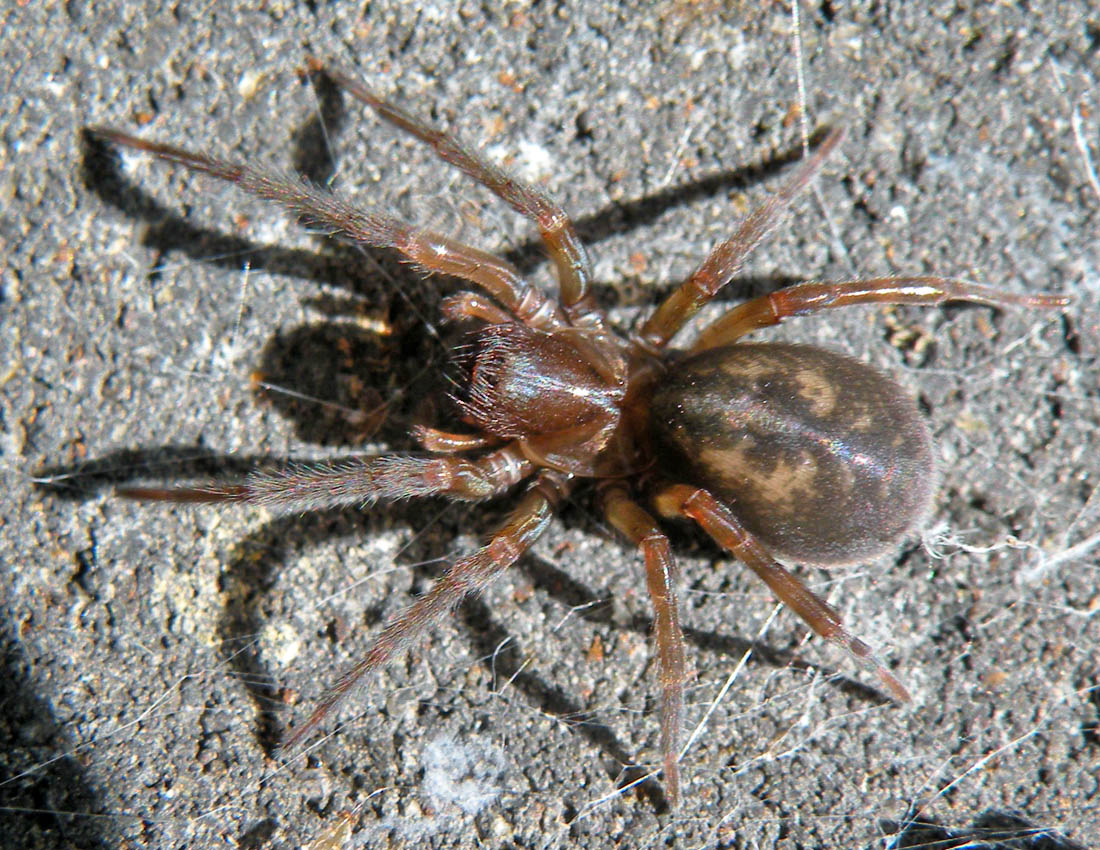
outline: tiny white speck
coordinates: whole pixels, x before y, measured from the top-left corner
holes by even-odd
[[[536,182],[549,176],[552,172],[553,158],[546,148],[533,142],[521,141],[518,145],[518,152],[512,168],[519,177],[528,182]]]
[[[422,762],[424,767],[423,790],[439,805],[453,805],[468,814],[476,814],[499,797],[502,791],[501,782],[507,766],[503,753],[498,748],[459,741],[447,735],[442,735],[429,742],[424,750]]]
[[[257,93],[264,76],[262,72],[255,70],[250,70],[243,73],[238,81],[237,88],[238,92],[242,99],[246,100],[251,100]]]

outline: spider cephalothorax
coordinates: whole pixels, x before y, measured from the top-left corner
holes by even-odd
[[[245,501],[293,511],[425,496],[481,501],[528,482],[511,515],[483,548],[456,561],[428,592],[382,629],[366,656],[340,678],[287,743],[303,739],[364,676],[410,645],[424,629],[517,560],[545,530],[554,509],[579,481],[594,480],[606,519],[642,550],[652,600],[661,689],[661,750],[670,802],[679,799],[678,755],[686,668],[670,543],[645,503],[662,516],[688,518],[761,577],[811,628],[875,672],[897,700],[909,699],[905,689],[861,641],[846,630],[837,613],[775,559],[832,567],[880,555],[916,526],[930,505],[935,477],[931,440],[911,398],[889,378],[858,360],[812,347],[738,341],[755,330],[822,309],[869,303],[937,304],[955,299],[994,306],[1057,307],[1069,299],[1051,294],[1016,295],[961,281],[925,276],[798,284],[739,305],[708,325],[686,353],[667,346],[688,321],[738,273],[747,257],[843,138],[834,130],[767,202],[751,214],[633,334],[613,331],[591,294],[589,260],[566,213],[548,199],[382,99],[344,73],[312,64],[387,120],[431,145],[441,158],[462,170],[535,222],[559,276],[557,300],[531,286],[509,262],[388,215],[360,211],[326,191],[261,170],[97,127],[90,135],[235,183],[246,191],[281,204],[300,219],[345,240],[395,250],[428,272],[452,275],[480,287],[445,299],[445,317],[480,322],[465,391],[458,396],[459,417],[474,431],[413,430],[423,455],[358,458],[254,472],[244,483],[173,489],[129,488],[121,493],[134,498],[180,501]]]

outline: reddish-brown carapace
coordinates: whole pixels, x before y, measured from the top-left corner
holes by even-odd
[[[664,778],[671,805],[680,801],[679,760],[686,665],[676,592],[677,572],[670,545],[655,516],[691,519],[720,546],[756,573],[810,628],[874,672],[895,699],[908,700],[906,690],[831,608],[779,562],[834,566],[875,558],[920,524],[932,500],[936,473],[930,434],[913,401],[894,381],[858,360],[809,346],[741,341],[745,335],[792,317],[861,303],[937,305],[954,299],[997,307],[1050,308],[1069,302],[1054,294],[1013,294],[958,280],[925,276],[800,283],[738,305],[705,327],[686,351],[669,345],[697,312],[721,291],[842,140],[842,132],[829,132],[818,147],[633,333],[614,329],[592,295],[590,261],[566,212],[543,195],[382,98],[347,74],[313,61],[312,66],[396,126],[431,146],[441,158],[482,184],[534,223],[558,274],[556,298],[533,287],[508,261],[382,212],[360,210],[325,190],[254,167],[100,128],[88,130],[97,140],[141,151],[237,185],[244,191],[279,204],[303,222],[354,244],[392,249],[425,271],[461,278],[476,288],[444,299],[443,316],[480,324],[464,387],[456,399],[457,431],[415,428],[422,455],[365,457],[257,471],[242,482],[183,488],[127,488],[121,494],[138,499],[203,502],[252,502],[291,512],[417,497],[483,500],[518,490],[512,514],[481,549],[455,561],[431,589],[382,629],[364,657],[342,675],[288,740],[291,745],[309,734],[363,678],[404,650],[469,593],[477,592],[524,554],[546,529],[556,506],[584,481],[594,484],[606,520],[641,550],[652,604],[661,696],[660,723]]]

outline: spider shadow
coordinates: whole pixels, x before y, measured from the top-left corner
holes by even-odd
[[[345,539],[368,539],[395,525],[417,529],[424,512],[423,503],[396,503],[381,511],[367,512],[336,509],[272,518],[234,543],[217,581],[224,607],[216,628],[222,656],[230,671],[249,693],[258,713],[254,735],[266,755],[274,757],[285,735],[286,689],[269,667],[255,638],[270,622],[297,606],[295,581],[278,591],[280,573],[317,546]],[[632,787],[658,810],[668,809],[663,789],[631,755],[631,751],[609,725],[591,719],[585,706],[558,686],[527,670],[521,637],[508,631],[485,601],[476,596],[463,601],[457,613],[476,657],[493,659],[494,672],[539,711],[560,719],[604,755],[606,776],[620,789]],[[161,479],[167,467],[175,478],[227,480],[284,460],[270,455],[227,456],[180,445],[119,451],[77,466],[56,466],[39,471],[38,488],[66,500],[85,500],[95,493],[154,475]],[[630,629],[648,640],[654,624],[650,617],[636,615],[625,623],[616,620],[603,595],[544,558],[529,552],[517,562],[518,571],[540,590],[585,621],[602,628]],[[811,666],[794,653],[733,635],[685,627],[685,640],[704,653],[738,658],[751,650],[753,662],[775,668],[807,669]],[[440,570],[435,566],[452,554],[449,535],[418,537],[402,549],[402,559],[420,579],[436,579]],[[387,605],[382,600],[366,605],[353,625],[332,617],[316,629],[335,645],[352,632],[374,633],[386,617]],[[860,699],[887,702],[877,691],[857,681],[832,672],[829,684]]]
[[[437,317],[439,300],[456,288],[456,281],[437,275],[429,285],[392,252],[321,238],[315,251],[265,244],[195,224],[166,207],[122,174],[117,152],[88,132],[82,133],[81,177],[88,191],[129,218],[147,223],[139,243],[155,254],[148,280],[154,287],[161,277],[161,257],[177,253],[213,267],[237,273],[244,269],[303,279],[349,293],[345,297],[326,292],[307,299],[305,304],[325,318],[272,338],[263,350],[254,381],[259,399],[275,407],[294,427],[299,439],[318,445],[356,445],[369,438],[400,448],[411,448],[406,433],[410,421],[433,425],[441,413],[433,403],[442,397],[430,380],[432,373],[453,370],[451,348],[462,328],[424,333],[422,317]],[[667,211],[703,198],[744,189],[767,179],[801,157],[796,152],[670,187],[644,198],[617,204],[573,221],[583,242],[593,244],[654,222]],[[328,140],[343,128],[348,118],[344,92],[323,75],[315,75],[318,112],[294,133],[292,159],[297,173],[322,186],[337,173]],[[596,283],[592,289],[602,306],[659,302],[676,286],[672,283],[652,287],[624,301],[620,284]],[[541,240],[532,238],[501,254],[527,276],[546,261]],[[738,300],[778,289],[800,279],[795,276],[740,277],[736,293]],[[382,320],[384,334],[366,331],[364,316]]]
[[[97,773],[86,766],[83,754],[86,745],[56,713],[54,701],[41,695],[42,672],[30,658],[21,628],[0,620],[0,676],[5,684],[0,709],[0,774],[3,778],[3,819],[0,823],[0,844],[8,850],[63,846],[75,850],[105,850],[116,845],[110,837],[117,832],[101,818],[82,816],[78,813],[102,810]]]
[[[699,629],[682,622],[681,626],[686,642],[700,652],[739,660],[749,652],[749,663],[775,669],[792,669],[809,673],[815,670],[824,674],[830,686],[849,696],[883,704],[891,704],[891,700],[875,688],[836,670],[827,670],[816,664],[806,661],[799,653],[779,648],[762,641],[714,631]],[[651,616],[635,615],[625,624],[616,622],[608,608],[600,604],[606,597],[595,594],[563,570],[542,558],[530,553],[518,564],[534,585],[544,589],[561,604],[580,618],[597,626],[627,628],[648,638],[653,634],[654,621]],[[691,537],[692,543],[697,544],[700,551],[714,560],[728,560],[729,555],[699,534]],[[681,536],[676,528],[665,528],[673,542]],[[638,554],[624,545],[624,557],[633,557]],[[682,530],[684,540],[690,536],[690,532]]]
[[[160,256],[177,253],[237,274],[246,262],[251,270],[301,278],[347,291],[351,297],[321,296],[310,303],[329,320],[303,326],[270,341],[261,356],[259,398],[277,407],[304,440],[316,445],[355,445],[368,436],[397,450],[410,449],[407,422],[431,420],[438,412],[430,402],[440,395],[421,388],[426,368],[446,360],[445,346],[419,332],[419,315],[437,316],[436,303],[454,284],[429,285],[389,253],[324,239],[315,250],[283,248],[196,225],[164,206],[122,175],[117,156],[87,133],[83,137],[82,178],[87,189],[106,204],[147,225],[140,242],[157,257],[149,280],[157,282]],[[358,512],[325,511],[303,518],[276,518],[242,539],[220,579],[228,602],[218,630],[231,666],[252,694],[261,718],[256,735],[264,750],[272,753],[280,736],[278,716],[284,705],[281,692],[254,645],[240,645],[241,635],[255,635],[267,621],[277,570],[293,559],[293,551],[333,537],[376,532],[380,523],[415,518],[405,507],[390,506],[383,521]],[[61,496],[82,498],[99,486],[127,482],[169,464],[177,477],[225,478],[277,460],[267,455],[225,457],[177,445],[114,453],[87,464],[42,470],[39,485]],[[703,198],[752,186],[781,171],[800,156],[799,151],[760,164],[727,171],[575,219],[578,234],[589,245],[652,223],[666,211]],[[324,185],[337,168],[324,139],[346,123],[345,94],[323,77],[318,82],[319,114],[294,133],[296,171]],[[540,708],[563,719],[581,714],[583,708],[559,689],[522,670],[516,650],[496,654],[497,667]],[[389,305],[395,298],[392,277],[414,308],[401,311],[390,338],[385,343],[339,318],[361,315],[363,304]],[[549,563],[528,555],[520,564],[532,581],[573,607],[597,597]],[[750,641],[686,629],[687,640],[706,650],[742,654],[751,647],[758,662],[787,666],[798,661],[787,654]],[[508,636],[481,600],[467,600],[460,612],[480,653],[494,652]],[[574,727],[618,766],[620,786],[638,779],[626,746],[605,725],[585,722]],[[503,254],[526,275],[545,261],[541,242],[532,238]],[[797,278],[739,279],[738,297],[775,289]],[[603,306],[622,304],[619,285],[604,283],[594,287]],[[319,417],[315,402],[302,402],[301,396],[334,400]],[[645,794],[662,801],[660,786],[651,780],[642,786]],[[673,286],[647,289],[646,300],[660,300]],[[629,626],[648,635],[652,621],[641,617]],[[363,614],[368,626],[380,616],[378,608]],[[394,389],[404,390],[404,406],[394,404]],[[601,618],[597,609],[581,611],[584,618]],[[856,683],[844,683],[865,695],[869,691]],[[386,387],[386,394],[368,394],[376,386]]]
[[[945,826],[932,817],[921,812],[918,806],[913,806],[900,821],[882,819],[879,824],[882,835],[890,837],[890,847],[900,850],[948,850],[967,847],[985,850],[1086,850],[1085,846],[1052,829],[1040,827],[1018,812],[1009,810],[987,809],[976,816],[969,825],[959,828]],[[880,838],[874,846],[883,845]]]
[[[434,294],[433,307],[445,289],[439,285],[440,275],[431,286],[416,286],[422,279],[395,258],[392,251],[350,245],[335,239],[321,239],[317,250],[289,249],[197,225],[166,207],[121,174],[117,153],[106,143],[86,131],[81,134],[81,177],[85,188],[104,203],[147,225],[140,244],[158,256],[176,252],[205,264],[239,273],[247,261],[248,269],[295,277],[347,290],[371,303],[387,303],[393,298],[393,278],[422,298],[424,289]],[[668,211],[707,198],[748,189],[776,175],[803,156],[795,149],[759,162],[719,172],[665,188],[638,199],[614,203],[605,208],[572,220],[579,237],[588,246],[654,223]],[[294,172],[318,185],[327,185],[338,173],[328,142],[347,124],[346,94],[322,73],[311,75],[317,91],[318,113],[292,134]],[[547,261],[541,240],[531,236],[513,247],[497,252],[527,276]],[[801,280],[796,276],[739,277],[738,300]],[[603,307],[622,305],[622,283],[596,281],[592,288]],[[648,286],[639,301],[656,304],[675,287],[676,282]],[[349,306],[330,297],[317,301],[318,308],[334,316]],[[365,253],[383,274],[366,272]],[[814,132],[810,142],[816,144],[827,133],[825,127]],[[160,277],[156,261],[148,278],[154,283]],[[421,315],[436,315],[435,311],[423,311]]]
[[[424,507],[405,502],[392,504],[383,511],[320,510],[301,515],[276,516],[234,542],[217,579],[219,596],[225,601],[216,629],[224,662],[249,693],[258,711],[257,741],[268,756],[274,756],[286,731],[279,723],[286,710],[285,690],[264,661],[257,636],[277,615],[301,607],[299,594],[307,592],[291,581],[281,597],[275,595],[281,572],[316,546],[344,539],[368,539],[395,525],[415,528]],[[268,455],[225,455],[185,446],[163,446],[154,448],[118,451],[78,466],[57,466],[41,469],[34,480],[39,489],[63,500],[83,501],[102,490],[148,478],[149,474],[169,468],[177,479],[238,479],[258,468],[275,466],[286,460]],[[441,561],[447,549],[432,536],[419,536],[402,549],[405,559],[417,564]],[[336,644],[350,631],[347,625],[332,619],[317,629]],[[383,602],[365,607],[360,626],[372,631],[383,617]]]
[[[274,758],[285,735],[286,691],[264,658],[256,636],[277,616],[296,606],[294,589],[278,591],[280,572],[301,559],[304,553],[319,545],[343,539],[367,539],[394,525],[416,528],[424,504],[397,503],[380,512],[325,510],[298,516],[277,516],[235,541],[216,582],[224,607],[216,628],[222,656],[232,674],[248,692],[258,713],[254,735],[266,755]],[[583,706],[557,686],[524,669],[520,638],[506,629],[483,600],[475,596],[460,603],[457,620],[464,625],[476,657],[493,657],[494,669],[539,710],[562,719],[606,756],[608,776],[622,788],[632,784],[660,810],[668,807],[662,788],[631,758],[629,749],[605,723],[576,720],[586,712]],[[277,461],[269,455],[225,456],[178,445],[116,452],[78,466],[54,466],[38,471],[38,488],[65,500],[86,500],[94,494],[170,468],[174,477],[225,480]],[[597,596],[562,570],[530,554],[519,561],[525,573],[538,587],[551,587],[551,595],[563,600],[594,600]],[[381,600],[365,606],[356,624],[343,623],[333,617],[316,628],[332,644],[339,644],[350,632],[373,633],[385,618],[386,604]],[[436,564],[451,553],[448,544],[417,536],[415,544],[402,548],[402,560],[414,564]],[[417,578],[435,579],[440,571],[430,566],[413,566]],[[606,624],[607,619],[588,612],[585,616]],[[633,627],[646,632],[646,625],[639,621]]]

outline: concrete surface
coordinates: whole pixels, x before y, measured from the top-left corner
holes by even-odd
[[[684,758],[685,805],[669,815],[658,781],[616,791],[658,761],[649,615],[637,557],[605,529],[582,492],[518,569],[373,682],[306,757],[275,761],[273,743],[408,597],[426,586],[447,554],[467,550],[503,510],[426,504],[278,519],[257,510],[161,507],[112,499],[112,486],[236,473],[259,460],[408,447],[407,422],[438,411],[447,350],[436,334],[439,286],[389,258],[334,247],[232,189],[150,161],[81,146],[81,127],[100,123],[329,180],[344,194],[512,256],[541,281],[549,280],[525,221],[335,91],[313,89],[298,75],[308,54],[330,57],[541,185],[575,215],[595,255],[600,298],[627,324],[684,276],[780,178],[800,149],[799,89],[790,10],[779,3],[546,4],[271,3],[267,4],[26,4],[3,11],[3,277],[0,355],[4,692],[0,699],[0,843],[5,847],[639,847],[888,847],[1020,818],[1100,847],[1100,626],[1096,539],[1100,529],[1097,374],[1100,194],[1086,156],[1100,159],[1100,19],[1087,3],[975,4],[814,5],[801,10],[808,128],[846,125],[844,149],[727,295],[731,302],[799,278],[939,272],[1018,290],[1072,293],[1065,312],[996,312],[980,308],[851,310],[792,322],[772,335],[848,350],[893,372],[918,395],[937,436],[943,483],[926,533],[880,563],[805,575],[886,658],[916,696],[906,708],[886,703],[867,676],[774,605],[766,589],[686,527],[675,531],[694,679],[688,694],[689,731],[707,722]],[[386,415],[363,415],[388,397]]]

